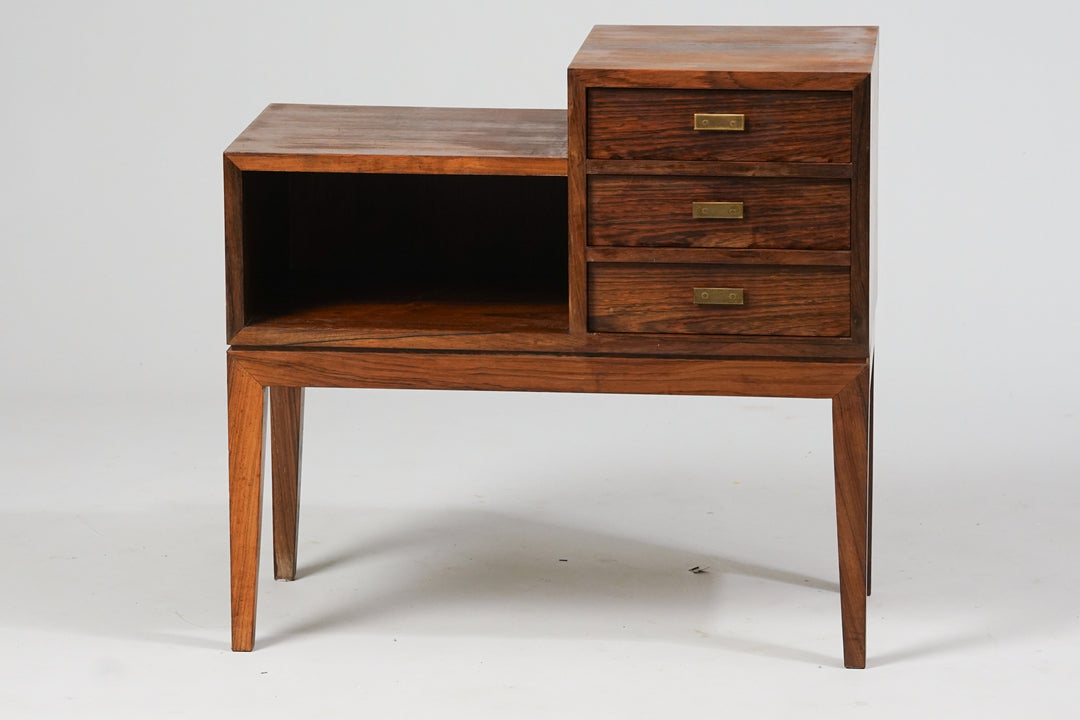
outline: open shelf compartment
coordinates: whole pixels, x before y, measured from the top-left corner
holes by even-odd
[[[335,330],[485,331],[567,332],[568,324],[566,177],[549,176],[433,175],[249,171],[242,174],[243,209],[244,299],[246,325]]]

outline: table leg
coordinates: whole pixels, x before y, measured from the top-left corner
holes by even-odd
[[[873,469],[874,447],[873,443],[874,431],[874,376],[873,363],[871,359],[869,389],[868,438],[868,468],[867,491],[867,543],[866,566],[866,595],[871,596],[872,542],[873,498]]]
[[[264,444],[265,396],[264,387],[249,374],[234,357],[228,356],[227,382],[228,386],[229,474],[232,634],[232,650],[237,651],[251,651],[254,643],[261,515],[262,470]]]
[[[281,580],[295,580],[297,556],[300,473],[302,444],[304,387],[270,387],[271,447],[274,565],[275,578]]]
[[[865,668],[865,655],[868,533],[869,419],[869,364],[833,398],[833,426],[835,479],[844,660],[845,667]]]

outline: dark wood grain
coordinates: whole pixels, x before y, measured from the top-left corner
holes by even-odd
[[[773,27],[611,26],[595,26],[570,64],[570,73],[588,85],[700,88],[791,90],[849,90],[870,72],[878,35],[877,27]]]
[[[566,175],[566,112],[557,110],[372,107],[272,104],[228,147],[224,154],[241,170],[283,171],[519,175]]]
[[[675,247],[758,248],[846,250],[850,243],[850,182],[845,180],[770,178],[667,177],[624,175],[592,175],[588,183],[588,241],[591,245]],[[692,202],[743,202],[743,217],[735,219],[719,218],[699,219],[692,216]]]
[[[261,509],[264,419],[265,415],[264,386],[245,369],[235,356],[229,355],[227,362],[229,464],[232,647],[233,651],[252,651],[254,643],[261,521]]]
[[[856,88],[853,97],[854,112],[853,117],[852,154],[855,161],[855,176],[852,183],[851,204],[852,229],[851,248],[852,255],[851,276],[851,297],[852,337],[865,348],[868,357],[871,353],[870,343],[871,325],[871,222],[870,211],[871,199],[870,176],[871,128],[870,77]]]
[[[568,76],[568,225],[570,311],[570,330],[573,335],[580,337],[587,331],[587,292],[585,250],[586,246],[586,197],[587,179],[585,162],[586,138],[586,105],[585,88],[571,72]]]
[[[467,299],[430,297],[412,300],[406,296],[399,300],[384,300],[313,303],[282,314],[269,316],[261,322],[263,326],[312,331],[340,330],[358,332],[383,330],[393,334],[407,331],[413,334],[452,335],[467,337],[489,333],[541,334],[566,333],[568,328],[567,306],[565,302],[540,299],[533,301],[499,301],[495,299]]]
[[[270,387],[272,492],[274,565],[275,579],[292,581],[296,574],[303,422],[304,389],[300,387]]]
[[[265,349],[261,350],[230,349],[228,354],[263,385],[319,387],[569,392],[831,398],[848,385],[866,363],[739,359],[668,358],[517,353],[457,353],[363,352],[344,350]]]
[[[779,177],[833,178],[852,178],[853,166],[849,163],[752,162],[648,160],[614,160],[586,159],[585,164],[587,174],[603,174],[618,175],[622,174],[676,176]]]
[[[334,327],[317,323],[294,323],[289,316],[249,325],[236,336],[233,347],[243,348],[290,347],[313,349],[401,350],[495,352],[576,353],[600,355],[630,355],[765,358],[838,359],[845,360],[865,358],[863,350],[853,344],[849,338],[692,335],[675,335],[659,333],[584,333],[576,335],[564,331],[540,332],[535,331],[507,332],[497,330],[468,332],[449,330],[438,332],[428,329],[423,330]]]
[[[834,337],[849,335],[849,307],[848,274],[846,269],[767,266],[681,265],[648,265],[628,263],[592,263],[589,267],[589,327],[596,332],[647,332]],[[745,289],[745,305],[696,305],[693,301],[694,287],[732,287]]]
[[[851,158],[851,93],[735,91],[698,91],[682,90],[590,88],[587,92],[587,155],[595,159],[706,161],[848,163]],[[693,130],[694,113],[741,113],[745,115],[746,130],[742,132],[714,132]]]
[[[245,325],[243,242],[243,210],[242,173],[228,158],[224,158],[224,219],[226,310],[226,341],[228,342]]]
[[[870,369],[868,415],[868,460],[867,483],[867,538],[866,561],[866,595],[871,596],[872,580],[872,550],[873,490],[874,427],[874,369],[873,358],[870,359]]]
[[[695,248],[615,247],[591,247],[586,249],[586,259],[591,262],[686,263],[776,265],[799,265],[848,267],[850,263],[850,253],[846,251],[812,250]]]
[[[866,614],[868,547],[869,396],[869,366],[864,364],[857,376],[833,398],[833,436],[843,642],[845,667],[864,668],[866,663]]]

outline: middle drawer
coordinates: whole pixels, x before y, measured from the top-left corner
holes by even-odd
[[[850,248],[850,182],[844,179],[699,177],[678,177],[642,175],[590,175],[588,181],[588,244],[596,246],[627,246],[808,249],[821,250],[846,250]]]

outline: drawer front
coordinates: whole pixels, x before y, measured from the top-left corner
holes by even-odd
[[[846,163],[851,161],[852,97],[846,92],[698,91],[676,90],[594,88],[587,91],[587,157],[598,159],[755,161]],[[741,115],[743,129],[734,131],[695,129],[695,114]],[[728,126],[727,120],[709,122],[707,118],[700,124]]]
[[[755,248],[846,250],[850,247],[850,181],[795,178],[740,178],[591,175],[588,181],[588,244],[598,246]]]
[[[591,263],[588,268],[588,325],[592,332],[758,335],[802,337],[845,337],[850,335],[850,285],[848,268],[671,264]],[[702,290],[725,289],[721,301],[741,299],[742,304],[700,304]]]

